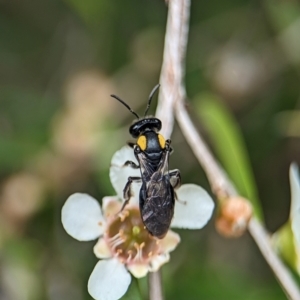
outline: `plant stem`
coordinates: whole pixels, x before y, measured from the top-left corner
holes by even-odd
[[[156,113],[156,117],[162,121],[163,127],[161,132],[166,138],[170,137],[173,129],[174,119],[174,107],[176,102],[182,98],[185,98],[185,90],[181,88],[184,80],[185,60],[184,60],[186,52],[187,40],[189,24],[190,0],[171,0],[169,3],[169,7],[167,25],[165,39],[163,59],[160,81],[161,86],[160,89]]]
[[[199,162],[202,166],[207,176],[214,194],[219,198],[226,196],[230,196],[237,195],[237,191],[215,159],[208,148],[189,117],[184,104],[186,97],[186,91],[184,81],[186,48],[188,39],[190,6],[190,0],[170,0],[165,41],[162,69],[160,79],[161,86],[156,115],[163,123],[162,134],[167,137],[170,137],[173,129],[174,119],[174,109],[177,120],[186,139]],[[268,234],[260,222],[253,217],[248,226],[249,231],[264,257],[270,266],[289,299],[296,300],[300,300],[300,291],[293,277],[274,251],[270,243]],[[150,291],[159,288],[161,296],[161,287],[158,280],[151,279],[152,276],[160,276],[155,273],[151,273],[149,280]],[[149,298],[152,300],[156,300],[161,298]]]
[[[174,119],[174,114],[173,107],[177,100],[184,97],[184,94],[178,94],[178,87],[181,87],[184,79],[185,59],[186,47],[189,28],[190,0],[169,0],[169,6],[166,30],[162,68],[160,78],[160,82],[161,86],[159,95],[158,106],[156,112],[156,117],[162,121],[163,126],[161,133],[166,137],[170,137],[173,129]],[[160,271],[149,273],[149,300],[163,300]]]
[[[162,288],[161,279],[161,274],[160,270],[156,272],[150,272],[148,276],[149,294],[149,300],[163,300]]]
[[[178,122],[185,137],[186,138],[199,162],[202,166],[207,176],[213,191],[217,198],[225,195],[232,196],[237,194],[236,190],[216,161],[191,121],[182,103],[178,102],[176,108],[176,115]],[[254,217],[250,221],[248,227],[249,232],[258,246],[262,254],[274,273],[279,283],[280,283],[288,298],[294,300],[300,300],[300,292],[296,282],[289,271],[274,251],[269,240],[269,236],[262,224]]]

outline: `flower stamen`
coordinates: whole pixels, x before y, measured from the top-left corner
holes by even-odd
[[[130,214],[128,210],[126,210],[122,211],[121,214],[120,212],[118,216],[119,216],[121,222],[125,222],[124,221]]]
[[[130,262],[132,259],[132,250],[128,250],[127,253],[128,255],[127,262]]]
[[[105,235],[106,240],[110,249],[114,256],[118,258],[119,261],[126,264],[141,263],[148,264],[149,260],[157,254],[160,250],[160,244],[158,245],[157,239],[150,235],[143,225],[140,214],[138,207],[127,209],[118,215],[108,223],[108,229]]]
[[[119,233],[118,233],[114,236],[108,239],[108,242],[109,244],[113,251],[116,247],[124,243],[125,240],[123,232],[122,233],[120,229]]]
[[[142,244],[134,243],[134,247],[136,248],[137,252],[134,258],[134,261],[138,261],[141,262],[142,260],[142,252],[145,245],[145,242],[140,243]]]

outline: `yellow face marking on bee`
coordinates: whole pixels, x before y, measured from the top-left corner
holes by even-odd
[[[158,137],[159,143],[162,149],[166,148],[165,147],[166,142],[165,141],[164,137],[160,134],[158,134]]]
[[[139,146],[142,151],[145,151],[147,144],[147,140],[145,135],[141,135],[138,139],[137,141],[137,145]]]

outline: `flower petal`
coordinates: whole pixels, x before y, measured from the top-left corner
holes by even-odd
[[[169,253],[162,253],[162,254],[154,256],[150,264],[149,271],[154,272],[158,271],[161,266],[166,263],[170,260],[170,256]]]
[[[291,196],[291,205],[290,214],[292,229],[295,239],[297,250],[299,254],[300,252],[300,186],[299,171],[298,167],[294,162],[290,167],[290,174]]]
[[[134,169],[129,166],[124,166],[126,161],[131,161],[138,165],[138,163],[134,155],[133,149],[128,146],[125,146],[119,150],[114,155],[111,162],[110,173],[110,179],[112,184],[120,199],[123,199],[123,191],[126,184],[130,176],[138,177],[141,175],[139,169]],[[139,191],[142,183],[133,182],[131,185],[131,189],[133,196],[129,203],[135,202],[138,203],[139,195]]]
[[[171,230],[169,230],[166,236],[162,239],[158,241],[161,248],[163,252],[170,252],[174,250],[180,241],[180,237],[179,234],[176,233]]]
[[[126,292],[129,286],[131,281],[131,277],[124,265],[116,259],[110,259],[108,260],[102,260],[97,263],[89,279],[88,284],[88,290],[90,294],[94,299],[99,300],[116,300],[121,298]]]
[[[75,193],[68,198],[62,209],[61,219],[63,226],[67,233],[77,240],[82,241],[87,241],[94,240],[102,234],[104,230],[104,220],[102,215],[101,208],[97,200],[87,194]]]
[[[132,263],[134,264],[127,265],[127,269],[130,271],[133,276],[137,278],[141,278],[146,276],[149,270],[149,269],[148,265],[142,264],[135,263],[137,264]]]
[[[94,253],[96,256],[96,257],[101,259],[110,258],[112,255],[110,250],[107,244],[107,243],[104,238],[100,238],[96,244],[93,249]]]
[[[175,204],[174,218],[171,224],[171,228],[172,227],[191,229],[199,229],[206,225],[212,214],[214,206],[214,202],[209,195],[204,189],[197,185],[193,184],[185,184],[180,187],[176,192],[178,200]]]
[[[122,203],[121,202],[117,196],[107,196],[102,199],[102,207],[105,218],[113,217],[120,212],[122,207]]]

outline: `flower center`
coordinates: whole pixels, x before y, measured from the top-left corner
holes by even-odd
[[[158,240],[148,233],[143,224],[141,218],[140,213],[138,208],[128,208],[130,209],[125,209],[110,223],[106,232],[105,237],[112,252],[116,256],[124,263],[139,262],[147,263],[151,258],[151,257],[159,252],[159,245]]]

